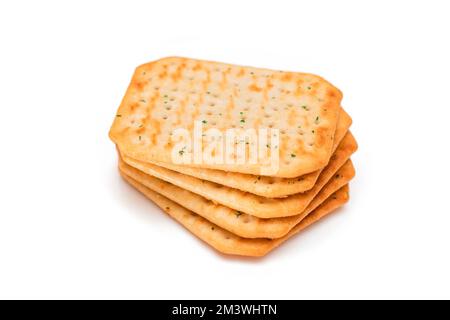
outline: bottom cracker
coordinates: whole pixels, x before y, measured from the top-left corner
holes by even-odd
[[[253,239],[243,238],[221,228],[207,220],[146,187],[121,172],[122,177],[129,183],[148,198],[155,202],[158,206],[192,233],[221,253],[233,255],[259,257],[265,255],[291,237],[331,212],[345,204],[349,200],[348,185],[346,185],[334,193],[283,237],[276,239],[269,239],[259,238]]]

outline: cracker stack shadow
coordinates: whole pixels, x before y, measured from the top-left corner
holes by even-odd
[[[110,131],[110,137],[116,143],[119,154],[119,170],[124,179],[156,204],[195,235],[222,253],[246,256],[263,256],[294,235],[347,202],[349,198],[349,181],[356,175],[350,156],[357,150],[357,143],[349,130],[352,120],[340,105],[342,97],[341,92],[322,78],[309,74],[276,71],[182,58],[165,58],[137,68]],[[257,165],[251,164],[173,164],[170,157],[171,147],[170,134],[179,127],[192,128],[194,121],[199,119],[209,127],[224,131],[239,124],[242,129],[257,129],[262,126],[279,128],[280,170],[271,176],[262,176]]]

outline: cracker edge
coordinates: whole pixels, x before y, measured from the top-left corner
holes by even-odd
[[[260,257],[264,256],[290,238],[303,230],[312,224],[344,205],[349,199],[348,185],[346,185],[336,192],[323,203],[288,233],[285,237],[273,240],[267,239],[248,239],[237,236],[217,226],[205,219],[179,205],[157,193],[141,185],[133,179],[121,174],[124,179],[131,185],[151,200],[170,216],[177,221],[197,237],[218,251],[224,254],[253,257]],[[189,224],[186,217],[190,217],[194,220]],[[217,232],[222,236],[221,240],[217,239]]]

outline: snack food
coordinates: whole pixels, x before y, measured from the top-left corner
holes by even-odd
[[[357,143],[349,129],[352,123],[351,116],[341,107],[342,93],[323,78],[311,74],[278,71],[177,57],[168,57],[139,66],[136,70],[109,132],[119,154],[119,171],[124,179],[192,233],[221,253],[244,256],[263,256],[306,227],[345,204],[349,198],[349,183],[356,173],[350,156],[358,149]]]

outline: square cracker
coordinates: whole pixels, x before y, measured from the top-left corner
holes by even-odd
[[[198,168],[165,163],[161,162],[153,162],[152,164],[200,179],[217,183],[228,187],[237,189],[264,197],[272,198],[285,197],[292,194],[301,193],[311,189],[316,182],[322,169],[296,178],[282,178],[262,176],[258,176],[234,172],[229,172],[221,170]],[[351,125],[352,121],[351,117],[346,113],[344,109],[341,109],[337,126],[334,137],[333,154],[336,149]],[[129,157],[123,153],[124,162],[128,162]],[[141,166],[145,166],[145,162],[141,162]]]
[[[122,173],[123,178],[140,192],[153,201],[170,216],[181,224],[193,234],[221,253],[233,255],[259,257],[265,255],[284,242],[307,227],[343,205],[349,200],[348,185],[344,186],[331,196],[297,225],[287,234],[284,237],[276,239],[266,239],[262,238],[250,239],[240,237],[219,227],[207,220],[146,187]]]
[[[249,129],[272,128],[280,130],[280,141],[279,146],[280,162],[279,171],[272,176],[290,178],[297,177],[318,170],[326,165],[332,152],[333,137],[338,119],[342,95],[340,91],[322,78],[311,74],[270,70],[176,57],[169,57],[139,66],[135,72],[110,130],[110,137],[125,155],[144,162],[157,162],[172,163],[171,153],[174,146],[170,136],[174,129],[183,128],[191,132],[196,120],[203,121],[204,129],[215,128],[223,132],[228,129],[235,128]],[[214,169],[258,175],[262,174],[260,164],[197,164],[193,163],[189,166]]]
[[[309,191],[289,196],[285,198],[266,198],[211,182],[199,179],[160,167],[146,163],[143,165],[137,161],[127,159],[130,166],[126,167],[122,163],[120,167],[133,173],[126,173],[137,175],[146,173],[163,180],[200,195],[207,199],[244,213],[261,218],[267,218],[284,217],[301,214],[306,208],[309,203],[337,170],[339,169],[357,148],[357,144],[352,134],[348,132],[333,155],[330,161],[322,173],[314,187]],[[139,169],[133,172],[133,168]]]

